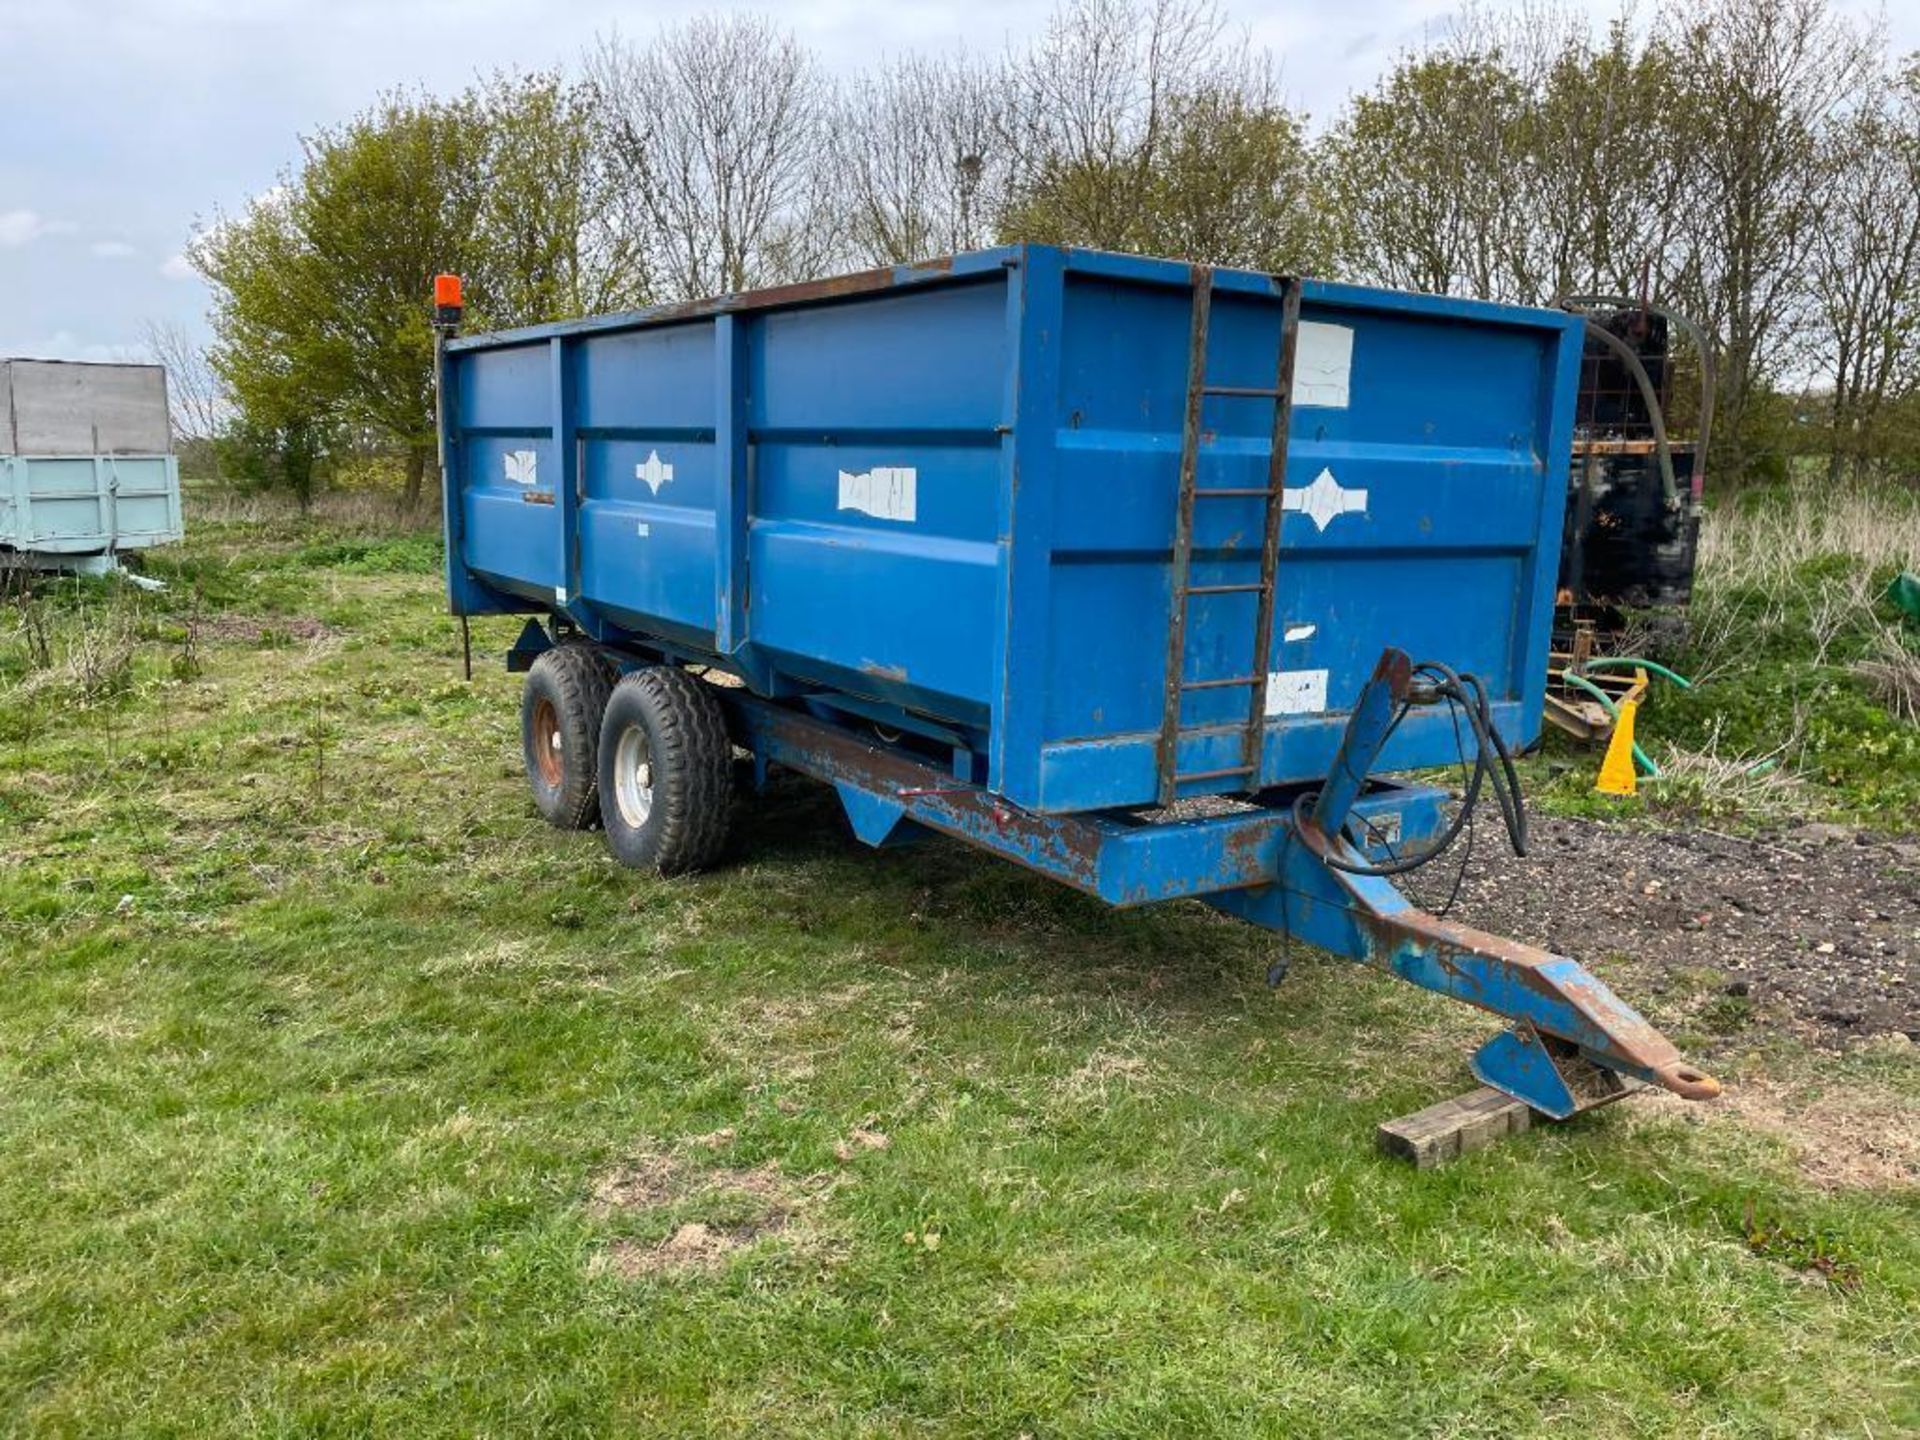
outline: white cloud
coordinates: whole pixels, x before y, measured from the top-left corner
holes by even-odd
[[[42,236],[69,233],[75,228],[72,222],[50,220],[36,211],[22,208],[0,212],[0,248],[18,248],[26,246]]]
[[[89,247],[90,253],[97,259],[122,259],[134,257],[138,253],[137,248],[126,242],[117,240],[94,241]]]
[[[171,280],[184,280],[193,278],[196,273],[185,255],[177,253],[171,256],[158,267],[158,273],[165,278]]]

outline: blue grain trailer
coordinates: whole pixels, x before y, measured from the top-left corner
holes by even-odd
[[[460,338],[457,282],[438,292],[440,421],[449,596],[456,615],[531,615],[508,661],[526,672],[522,740],[537,808],[559,826],[601,825],[617,858],[670,872],[711,863],[727,836],[735,749],[833,784],[860,839],[881,846],[935,833],[958,837],[1125,907],[1188,896],[1482,1007],[1514,1022],[1475,1056],[1480,1078],[1557,1117],[1616,1096],[1631,1076],[1700,1099],[1718,1087],[1579,964],[1419,912],[1390,883],[1446,845],[1481,796],[1497,798],[1518,844],[1525,830],[1506,750],[1538,736],[1582,337],[1577,316],[1107,254],[1027,245],[643,312]],[[1472,778],[1464,804],[1381,775],[1465,760]]]

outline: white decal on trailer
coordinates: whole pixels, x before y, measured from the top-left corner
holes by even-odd
[[[1317,630],[1317,624],[1308,623],[1286,626],[1284,633],[1284,641],[1290,643],[1303,641],[1313,636]]]
[[[530,450],[513,450],[505,453],[503,463],[505,479],[510,482],[531,486],[537,483],[537,452]]]
[[[657,450],[652,450],[644,463],[636,466],[634,476],[648,485],[652,494],[656,497],[663,485],[674,478],[674,466],[670,463],[663,463]]]
[[[1326,710],[1329,671],[1325,669],[1269,672],[1264,710],[1267,716],[1317,713]]]
[[[838,509],[858,511],[882,519],[914,523],[917,515],[917,470],[912,467],[875,467],[865,472],[838,471]]]
[[[1350,376],[1354,337],[1352,327],[1302,320],[1297,328],[1292,401],[1295,407],[1348,408],[1350,395]]]
[[[1283,490],[1283,510],[1306,514],[1323,533],[1333,520],[1344,514],[1367,514],[1368,492],[1365,488],[1348,489],[1340,484],[1329,469],[1323,469],[1309,486],[1290,487]]]

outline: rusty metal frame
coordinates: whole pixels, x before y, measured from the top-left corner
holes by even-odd
[[[1192,292],[1186,390],[1169,589],[1169,624],[1161,725],[1156,748],[1159,805],[1173,805],[1185,783],[1239,778],[1242,793],[1258,791],[1265,743],[1267,671],[1271,660],[1301,292],[1301,282],[1295,277],[1274,277],[1280,289],[1281,317],[1273,386],[1210,385],[1206,380],[1214,272],[1206,265],[1191,266]],[[1266,485],[1200,488],[1198,474],[1205,400],[1211,396],[1269,400],[1274,405]],[[1258,582],[1193,586],[1191,576],[1196,506],[1201,499],[1258,499],[1264,507]],[[1184,677],[1190,600],[1194,595],[1252,592],[1258,595],[1251,667],[1246,675],[1212,676],[1190,681]],[[1184,773],[1178,771],[1181,736],[1228,731],[1233,726],[1183,727],[1181,720],[1187,691],[1245,687],[1249,697],[1237,764]]]
[[[1177,795],[1178,746],[1184,687],[1185,647],[1197,487],[1197,475],[1211,308],[1212,268],[1197,264],[1193,274],[1186,399],[1179,467],[1177,511],[1171,563],[1169,597],[1170,613],[1162,723],[1157,750],[1160,805],[1172,805]]]
[[[1284,513],[1284,493],[1292,411],[1292,398],[1302,286],[1297,278],[1285,277],[1281,282],[1285,287],[1271,435],[1266,508],[1260,575],[1260,588],[1253,671],[1257,681],[1263,682],[1272,656],[1280,540]],[[1265,736],[1266,684],[1257,682],[1252,688],[1242,757],[1256,781],[1260,772]]]
[[[859,839],[876,846],[897,844],[934,833],[963,840],[1122,908],[1267,884],[1277,873],[1293,827],[1292,804],[1296,791],[1277,792],[1271,803],[1184,818],[1113,812],[1047,816],[1014,805],[984,787],[956,779],[930,749],[921,755],[904,743],[888,744],[856,729],[734,687],[715,687],[735,739],[763,765],[779,765],[834,785]],[[1439,791],[1377,780],[1355,801],[1355,812],[1396,847],[1419,844],[1438,831],[1442,819]]]

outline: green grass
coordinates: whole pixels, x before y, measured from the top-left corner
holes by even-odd
[[[1303,960],[1278,992],[1260,984],[1272,940],[1190,905],[1124,916],[948,844],[879,854],[855,845],[827,792],[790,780],[750,808],[728,868],[672,883],[618,870],[592,835],[558,835],[535,821],[518,772],[515,681],[489,665],[463,684],[430,542],[288,524],[208,526],[154,569],[174,582],[161,597],[54,586],[40,599],[56,663],[36,668],[13,627],[0,646],[0,1425],[17,1434],[1487,1435],[1893,1435],[1919,1427],[1920,1208],[1911,1192],[1812,1189],[1782,1145],[1732,1123],[1686,1124],[1677,1102],[1635,1101],[1423,1175],[1374,1155],[1373,1124],[1464,1088],[1473,1015],[1338,962]],[[742,1240],[716,1264],[661,1271],[634,1264],[691,1222]],[[129,636],[118,680],[97,685],[72,648],[108,614]],[[1913,1065],[1887,1058],[1822,1061],[1844,1080],[1920,1101]],[[608,1177],[637,1164],[670,1177],[644,1204],[605,1204]],[[192,615],[257,620],[190,644]],[[1782,1052],[1744,1062],[1790,1076],[1813,1062]],[[477,636],[496,655],[515,627],[496,623]]]

